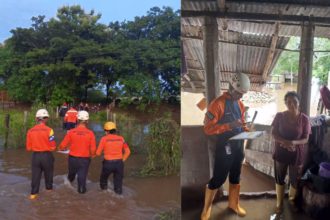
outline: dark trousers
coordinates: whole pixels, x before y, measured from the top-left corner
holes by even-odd
[[[47,190],[51,190],[53,187],[53,180],[54,162],[54,158],[51,152],[33,152],[32,157],[32,173],[31,190],[31,194],[37,194],[39,191],[40,184],[42,173],[43,171],[44,175],[45,181],[45,186]]]
[[[242,140],[228,141],[229,137],[234,135],[219,135],[216,146],[214,167],[213,174],[211,179],[208,184],[208,188],[212,190],[217,189],[224,183],[229,173],[229,182],[232,184],[239,184],[240,180],[241,168],[244,157],[244,148]]]
[[[274,161],[274,166],[275,180],[276,184],[283,185],[285,184],[285,176],[286,178],[288,167],[289,169],[289,182],[294,188],[298,188],[297,187],[298,180],[301,175],[302,171],[302,165],[301,167],[293,165],[289,165],[284,163],[279,162],[275,160]]]
[[[74,181],[76,175],[78,175],[78,192],[81,193],[85,193],[86,191],[86,181],[89,167],[90,163],[90,158],[79,157],[69,156],[68,161],[68,178],[70,182]]]
[[[72,129],[76,127],[76,123],[68,122],[65,123],[66,129],[67,130],[68,130]]]
[[[113,177],[114,191],[118,194],[122,194],[122,187],[124,168],[124,164],[122,160],[104,160],[103,163],[102,170],[100,178],[100,185],[101,189],[107,189],[107,185],[109,174],[110,176],[113,172]]]

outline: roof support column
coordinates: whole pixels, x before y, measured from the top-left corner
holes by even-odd
[[[220,88],[219,71],[218,37],[218,26],[217,21],[215,17],[205,17],[203,29],[203,48],[204,60],[205,74],[206,96],[207,102],[208,104],[215,98],[220,95]],[[210,178],[213,172],[215,147],[215,142],[210,139],[208,141],[209,170],[210,172]]]
[[[300,111],[308,115],[310,114],[310,108],[311,86],[312,72],[313,62],[313,58],[314,36],[314,26],[312,22],[302,22],[302,32],[300,50],[299,63],[299,67],[298,86],[297,91],[301,98],[300,107]]]

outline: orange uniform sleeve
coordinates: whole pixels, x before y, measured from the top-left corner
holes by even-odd
[[[71,137],[70,133],[71,135],[70,130],[65,136],[63,140],[59,146],[60,151],[61,150],[63,150],[67,149],[67,148],[71,142]]]
[[[51,150],[55,150],[56,149],[56,145],[54,133],[53,129],[51,129],[50,132],[49,136],[49,140],[51,148]]]
[[[104,148],[104,138],[101,138],[101,139],[98,146],[96,153],[97,156],[100,156],[101,155]]]
[[[204,132],[208,135],[220,134],[226,131],[230,130],[229,124],[221,124],[223,125],[218,124],[218,122],[223,115],[224,113],[224,101],[226,100],[220,100],[216,99],[209,105],[208,110],[205,115],[204,122]]]
[[[30,133],[28,130],[27,134],[26,143],[26,149],[27,151],[31,151],[32,147],[31,142]]]
[[[245,121],[245,109],[244,104],[240,101],[238,101],[239,107],[240,107],[241,115],[241,120],[244,125],[243,128],[244,131],[249,131],[249,128],[246,126]]]
[[[124,141],[123,150],[124,150],[123,161],[126,161],[127,159],[130,155],[130,150],[128,144],[125,142]]]
[[[93,132],[91,132],[91,143],[90,150],[91,156],[95,156],[96,152],[96,143],[95,136]]]

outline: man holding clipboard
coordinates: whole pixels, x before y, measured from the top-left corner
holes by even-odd
[[[205,193],[205,201],[203,211],[201,215],[201,220],[206,220],[210,218],[212,202],[217,191],[225,181],[229,174],[229,200],[228,207],[240,216],[246,216],[246,211],[239,205],[240,179],[241,168],[244,157],[244,151],[243,140],[228,140],[236,135],[249,130],[246,125],[244,117],[245,109],[243,104],[240,100],[244,94],[250,89],[250,81],[248,75],[241,73],[237,73],[231,78],[228,91],[224,93],[219,97],[212,101],[205,116],[204,123],[204,132],[208,135],[217,135],[214,167],[213,174],[207,185]]]

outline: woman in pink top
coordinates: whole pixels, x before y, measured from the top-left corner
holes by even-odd
[[[285,189],[285,177],[287,174],[287,170],[289,167],[289,181],[290,185],[289,192],[289,201],[291,205],[294,205],[293,201],[294,201],[298,179],[301,175],[304,156],[304,147],[308,140],[311,130],[309,118],[306,114],[300,112],[299,107],[300,99],[297,93],[292,91],[286,93],[284,99],[287,107],[287,111],[277,113],[272,123],[272,134],[275,140],[275,149],[273,154],[275,175],[277,202],[276,207],[276,213],[281,213],[283,209],[283,200]]]

